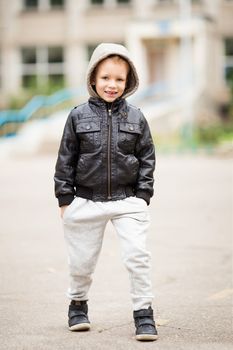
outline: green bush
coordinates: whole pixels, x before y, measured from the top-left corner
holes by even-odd
[[[28,88],[21,89],[17,95],[10,96],[7,104],[7,108],[5,109],[20,109],[24,107],[27,102],[29,102],[32,97],[38,95],[43,95],[48,96],[63,88],[64,88],[64,81],[60,79],[61,80],[58,80],[53,82],[43,83],[37,86],[32,81]]]
[[[231,123],[227,125],[221,125],[201,127],[196,127],[194,133],[194,137],[197,143],[198,144],[203,145],[207,144],[208,145],[215,145],[221,142],[228,141],[233,141],[233,124]]]

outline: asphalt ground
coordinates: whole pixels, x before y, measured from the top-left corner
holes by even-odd
[[[134,350],[141,349],[176,350],[233,349],[232,304],[233,287],[232,282],[232,258],[233,174],[232,159],[201,155],[158,155],[155,177],[155,195],[150,206],[151,220],[151,227],[148,239],[148,247],[152,254],[152,277],[155,295],[154,306],[156,320],[160,337],[156,342],[146,343],[137,342],[134,338],[134,329],[129,291],[129,282],[127,273],[122,263],[118,239],[111,225],[107,226],[103,248],[99,259],[90,293],[89,314],[92,326],[91,331],[83,333],[70,332],[67,327],[67,314],[68,302],[65,293],[68,283],[68,273],[67,260],[61,221],[56,201],[53,194],[53,179],[55,155],[42,155],[35,156],[20,156],[1,160],[0,185],[1,210],[0,235],[0,350],[7,350],[61,350]]]

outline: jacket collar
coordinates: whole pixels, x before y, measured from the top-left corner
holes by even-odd
[[[121,98],[115,100],[114,102],[110,103],[107,102],[100,98],[94,97],[90,97],[89,100],[88,99],[91,108],[94,109],[98,108],[98,109],[103,111],[104,112],[105,112],[110,109],[111,109],[112,113],[121,112],[126,112],[127,110],[127,104],[125,99]]]

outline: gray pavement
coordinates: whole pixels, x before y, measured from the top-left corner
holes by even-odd
[[[0,350],[23,350],[61,350],[118,350],[157,349],[161,350],[188,349],[233,349],[232,308],[232,176],[232,160],[203,156],[182,155],[158,156],[156,176],[156,194],[150,207],[152,222],[148,245],[152,253],[152,274],[155,296],[154,306],[159,333],[159,341],[152,343],[139,343],[134,340],[134,331],[127,273],[122,265],[118,240],[111,226],[107,227],[104,244],[94,277],[89,303],[92,331],[85,333],[72,333],[67,330],[67,300],[65,296],[65,290],[68,285],[68,269],[62,227],[56,202],[53,196],[53,176],[55,156],[51,155],[30,156],[1,160],[0,187],[1,211],[0,230]]]

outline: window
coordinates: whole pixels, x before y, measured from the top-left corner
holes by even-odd
[[[63,7],[64,5],[64,0],[50,0],[50,6],[53,7]]]
[[[53,8],[63,8],[64,6],[64,0],[50,0],[50,7]]]
[[[89,61],[93,52],[96,47],[97,47],[98,43],[96,44],[91,44],[87,45],[87,60]]]
[[[233,56],[233,38],[226,38],[225,41],[225,55],[228,56]]]
[[[41,85],[45,85],[52,87],[56,86],[60,88],[64,86],[64,59],[63,48],[55,46],[53,47],[25,47],[21,49],[22,75],[22,83],[23,87],[28,88],[35,88]]]
[[[40,0],[24,0],[24,7],[27,9],[36,9],[38,6],[38,1]]]
[[[161,4],[169,4],[174,3],[174,0],[158,0],[157,2]]]
[[[2,61],[1,50],[0,52],[0,90],[2,86]]]
[[[57,87],[60,88],[64,86],[64,75],[62,74],[51,74],[49,75],[48,76],[48,85],[51,86]]]
[[[49,47],[48,50],[48,62],[51,63],[62,63],[63,61],[63,51],[62,47]]]
[[[24,8],[27,10],[43,10],[56,9],[60,9],[64,8],[64,6],[65,0],[24,0]]]
[[[233,37],[230,37],[225,39],[225,78],[226,80],[229,84],[233,84]]]
[[[104,2],[104,0],[91,0],[91,4],[96,5],[102,5]]]
[[[27,89],[35,89],[37,86],[37,79],[36,75],[30,74],[26,75],[23,75],[22,78],[22,86]]]
[[[28,48],[23,48],[22,51],[22,62],[25,64],[35,64],[36,62],[36,49],[32,47]]]
[[[112,1],[104,0],[90,0],[92,5],[106,5],[107,7],[109,6],[114,7],[118,5],[123,5],[127,4],[126,5],[130,3],[132,1],[130,0],[110,0]]]

